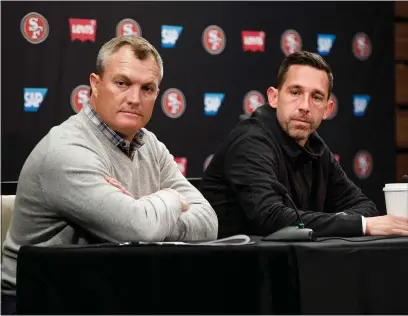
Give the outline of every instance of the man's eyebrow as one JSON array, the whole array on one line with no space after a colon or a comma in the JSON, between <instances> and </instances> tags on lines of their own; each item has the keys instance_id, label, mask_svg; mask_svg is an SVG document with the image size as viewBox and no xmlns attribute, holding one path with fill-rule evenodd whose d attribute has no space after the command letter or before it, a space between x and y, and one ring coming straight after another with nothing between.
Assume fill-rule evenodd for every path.
<instances>
[{"instance_id":1,"label":"man's eyebrow","mask_svg":"<svg viewBox=\"0 0 408 316\"><path fill-rule=\"evenodd\" d=\"M302 86L297 84L292 84L294 85L290 85L286 88L291 89L295 88L298 89L303 89L303 87Z\"/></svg>"},{"instance_id":2,"label":"man's eyebrow","mask_svg":"<svg viewBox=\"0 0 408 316\"><path fill-rule=\"evenodd\" d=\"M155 80L150 80L142 84L143 86L154 85L152 86L156 87L158 86Z\"/></svg>"},{"instance_id":3,"label":"man's eyebrow","mask_svg":"<svg viewBox=\"0 0 408 316\"><path fill-rule=\"evenodd\" d=\"M115 75L111 78L116 79L123 79L127 81L130 81L130 77L129 79L126 75L122 74L117 74Z\"/></svg>"},{"instance_id":4,"label":"man's eyebrow","mask_svg":"<svg viewBox=\"0 0 408 316\"><path fill-rule=\"evenodd\" d=\"M312 92L318 94L319 94L323 96L327 95L322 91L318 89L316 89Z\"/></svg>"},{"instance_id":5,"label":"man's eyebrow","mask_svg":"<svg viewBox=\"0 0 408 316\"><path fill-rule=\"evenodd\" d=\"M298 84L292 84L294 85L290 85L286 88L291 89L304 89L304 87ZM326 94L325 95L324 91L318 89L314 89L312 93L317 94L321 94L319 95L325 96Z\"/></svg>"}]
</instances>

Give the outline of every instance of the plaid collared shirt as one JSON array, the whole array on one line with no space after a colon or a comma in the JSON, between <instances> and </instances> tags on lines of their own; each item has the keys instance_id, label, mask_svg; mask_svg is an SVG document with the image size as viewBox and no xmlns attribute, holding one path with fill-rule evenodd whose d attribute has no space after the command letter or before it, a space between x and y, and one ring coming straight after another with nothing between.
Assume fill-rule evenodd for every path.
<instances>
[{"instance_id":1,"label":"plaid collared shirt","mask_svg":"<svg viewBox=\"0 0 408 316\"><path fill-rule=\"evenodd\" d=\"M83 109L88 118L97 126L108 139L123 152L132 160L137 149L139 149L144 143L143 138L145 133L141 130L137 133L131 142L122 138L121 136L109 127L106 123L102 121L97 113L93 109L89 104L86 104Z\"/></svg>"}]
</instances>

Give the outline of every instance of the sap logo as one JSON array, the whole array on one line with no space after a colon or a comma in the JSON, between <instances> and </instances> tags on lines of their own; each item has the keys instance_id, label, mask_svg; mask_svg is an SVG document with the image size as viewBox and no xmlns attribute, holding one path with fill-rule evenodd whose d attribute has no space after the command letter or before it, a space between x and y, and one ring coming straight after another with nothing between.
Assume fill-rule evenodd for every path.
<instances>
[{"instance_id":1,"label":"sap logo","mask_svg":"<svg viewBox=\"0 0 408 316\"><path fill-rule=\"evenodd\" d=\"M37 112L47 93L48 89L46 88L24 88L24 111L27 112Z\"/></svg>"},{"instance_id":2,"label":"sap logo","mask_svg":"<svg viewBox=\"0 0 408 316\"><path fill-rule=\"evenodd\" d=\"M353 98L353 105L354 115L357 116L364 116L366 109L371 98L369 95L354 95Z\"/></svg>"},{"instance_id":3,"label":"sap logo","mask_svg":"<svg viewBox=\"0 0 408 316\"><path fill-rule=\"evenodd\" d=\"M162 25L161 35L162 37L162 42L161 40L162 47L167 48L172 48L175 46L176 42L180 36L183 29L183 27L179 26Z\"/></svg>"},{"instance_id":4,"label":"sap logo","mask_svg":"<svg viewBox=\"0 0 408 316\"><path fill-rule=\"evenodd\" d=\"M336 36L335 35L327 34L318 34L317 43L317 50L319 54L323 56L327 56L329 54L332 47L336 38Z\"/></svg>"},{"instance_id":5,"label":"sap logo","mask_svg":"<svg viewBox=\"0 0 408 316\"><path fill-rule=\"evenodd\" d=\"M210 116L215 116L217 113L219 108L224 100L225 94L219 93L205 93L204 96L204 109L205 115Z\"/></svg>"}]
</instances>

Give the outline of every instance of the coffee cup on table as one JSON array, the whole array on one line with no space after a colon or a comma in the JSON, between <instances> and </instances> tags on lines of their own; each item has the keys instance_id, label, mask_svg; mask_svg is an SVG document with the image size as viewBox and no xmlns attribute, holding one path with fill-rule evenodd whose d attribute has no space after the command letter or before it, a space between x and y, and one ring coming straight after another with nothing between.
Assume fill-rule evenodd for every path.
<instances>
[{"instance_id":1,"label":"coffee cup on table","mask_svg":"<svg viewBox=\"0 0 408 316\"><path fill-rule=\"evenodd\" d=\"M385 197L386 207L387 214L396 216L400 216L408 218L408 183L390 183L385 185L383 189Z\"/></svg>"}]
</instances>

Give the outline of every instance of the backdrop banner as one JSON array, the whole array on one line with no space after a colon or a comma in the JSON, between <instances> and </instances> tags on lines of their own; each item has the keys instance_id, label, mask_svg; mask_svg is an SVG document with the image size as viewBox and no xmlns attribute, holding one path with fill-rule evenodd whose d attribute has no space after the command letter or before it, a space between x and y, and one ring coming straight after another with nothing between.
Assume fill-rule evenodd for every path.
<instances>
[{"instance_id":1,"label":"backdrop banner","mask_svg":"<svg viewBox=\"0 0 408 316\"><path fill-rule=\"evenodd\" d=\"M275 84L278 67L286 54L305 49L320 54L331 65L334 75L333 98L337 107L331 118L323 122L318 131L340 162L346 173L377 205L381 212L385 211L383 184L395 181L395 166L394 45L393 2L155 2L2 2L2 83L1 87L2 113L2 181L17 181L24 162L33 148L50 129L78 112L89 99L89 75L95 70L96 56L102 44L118 34L132 34L144 36L157 48L164 60L164 76L151 121L146 127L157 135L175 157L181 171L188 177L200 177L212 154L238 121L246 118L260 105L266 101L266 89Z\"/></svg>"}]
</instances>

